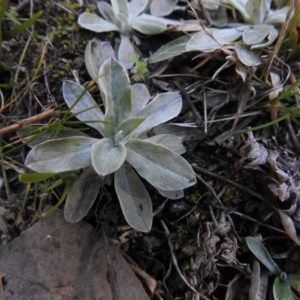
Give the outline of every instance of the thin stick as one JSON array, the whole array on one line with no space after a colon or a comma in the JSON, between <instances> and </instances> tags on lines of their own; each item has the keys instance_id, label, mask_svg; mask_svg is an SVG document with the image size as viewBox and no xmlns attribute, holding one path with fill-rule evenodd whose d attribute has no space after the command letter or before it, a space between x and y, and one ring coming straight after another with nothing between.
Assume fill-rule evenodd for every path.
<instances>
[{"instance_id":1,"label":"thin stick","mask_svg":"<svg viewBox=\"0 0 300 300\"><path fill-rule=\"evenodd\" d=\"M210 300L207 297L199 293L186 279L181 272L181 271L178 265L176 257L174 252L174 248L170 239L170 233L166 225L162 219L161 222L168 240L168 244L169 246L172 259L174 265L179 275L186 285L195 293L199 296L206 300Z\"/></svg>"},{"instance_id":2,"label":"thin stick","mask_svg":"<svg viewBox=\"0 0 300 300\"><path fill-rule=\"evenodd\" d=\"M18 121L14 124L0 129L0 136L2 136L10 132L15 131L26 125L28 125L42 120L48 117L52 117L56 114L54 109L51 109L35 116L19 121Z\"/></svg>"}]
</instances>

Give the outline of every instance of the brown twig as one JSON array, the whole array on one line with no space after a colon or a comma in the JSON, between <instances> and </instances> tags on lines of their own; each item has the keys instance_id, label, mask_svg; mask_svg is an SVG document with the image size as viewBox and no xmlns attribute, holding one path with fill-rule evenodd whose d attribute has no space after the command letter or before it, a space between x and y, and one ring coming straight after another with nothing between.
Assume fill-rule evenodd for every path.
<instances>
[{"instance_id":1,"label":"brown twig","mask_svg":"<svg viewBox=\"0 0 300 300\"><path fill-rule=\"evenodd\" d=\"M26 125L27 125L38 122L46 118L55 116L56 114L54 109L51 109L32 117L19 121L18 121L14 124L0 129L0 136L2 136L10 132L15 131Z\"/></svg>"}]
</instances>

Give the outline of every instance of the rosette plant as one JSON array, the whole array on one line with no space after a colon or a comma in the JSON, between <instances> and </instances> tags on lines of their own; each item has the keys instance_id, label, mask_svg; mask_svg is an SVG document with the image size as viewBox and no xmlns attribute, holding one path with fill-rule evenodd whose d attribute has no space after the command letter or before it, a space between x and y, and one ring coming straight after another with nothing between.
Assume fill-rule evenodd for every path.
<instances>
[{"instance_id":1,"label":"rosette plant","mask_svg":"<svg viewBox=\"0 0 300 300\"><path fill-rule=\"evenodd\" d=\"M133 0L128 3L127 0L111 0L111 5L103 1L97 2L98 8L103 18L98 16L98 15L86 12L79 16L78 23L81 27L97 32L102 32L119 31L121 40L117 57L123 66L128 69L132 67L134 63L132 59L135 52L130 39L132 29L136 30L144 34L151 35L158 34L164 31L167 27L166 21L164 19L143 13L148 4L148 0Z\"/></svg>"},{"instance_id":2,"label":"rosette plant","mask_svg":"<svg viewBox=\"0 0 300 300\"><path fill-rule=\"evenodd\" d=\"M148 137L144 134L154 127L167 121L178 115L182 106L182 97L176 92L170 92L159 94L151 101L149 92L145 85L138 83L131 86L126 70L113 56L113 50L107 42L97 43L93 40L87 47L85 58L90 75L94 75L96 68L99 75L97 80L106 112L102 111L88 91L78 83L68 80L63 83L63 96L66 103L79 120L96 129L104 138L94 138L86 136L74 136L45 141L32 148L27 157L25 164L34 171L42 173L49 172L64 172L83 169L81 173L74 182L66 200L65 209L65 219L70 222L76 222L83 218L91 207L96 198L101 184L113 176L114 186L125 218L129 225L138 230L148 232L152 225L152 205L150 196L141 180L140 176L152 185L163 195L171 199L177 199L183 197L183 189L195 184L196 180L192 167L181 155L185 150L180 137L170 134L159 134L155 136Z\"/></svg>"}]
</instances>

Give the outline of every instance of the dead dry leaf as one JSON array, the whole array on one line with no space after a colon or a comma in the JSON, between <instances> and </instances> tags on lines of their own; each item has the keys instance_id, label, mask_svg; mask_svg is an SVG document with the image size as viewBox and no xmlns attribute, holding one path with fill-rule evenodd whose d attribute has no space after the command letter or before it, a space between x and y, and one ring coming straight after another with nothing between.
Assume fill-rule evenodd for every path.
<instances>
[{"instance_id":1,"label":"dead dry leaf","mask_svg":"<svg viewBox=\"0 0 300 300\"><path fill-rule=\"evenodd\" d=\"M93 228L83 221L73 224L68 224L64 219L62 211L57 211L53 214L42 219L10 243L0 247L0 271L4 290L0 298L8 300L20 300L24 299L38 300L93 299L97 300L102 299L108 300L149 299L141 284L128 264L115 246L108 241L106 243L104 237L99 237Z\"/></svg>"}]
</instances>

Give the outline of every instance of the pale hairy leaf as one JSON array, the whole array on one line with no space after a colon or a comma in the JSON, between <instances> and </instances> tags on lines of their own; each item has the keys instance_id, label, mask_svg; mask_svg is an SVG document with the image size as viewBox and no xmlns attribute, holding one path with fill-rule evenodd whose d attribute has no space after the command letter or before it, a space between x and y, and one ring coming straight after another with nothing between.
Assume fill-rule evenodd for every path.
<instances>
[{"instance_id":1,"label":"pale hairy leaf","mask_svg":"<svg viewBox=\"0 0 300 300\"><path fill-rule=\"evenodd\" d=\"M136 137L146 131L173 118L177 116L180 112L182 107L182 98L178 93L174 92L169 92L157 95L154 99L141 110L137 113L136 117L144 117L145 121L135 130L131 134L132 137Z\"/></svg>"},{"instance_id":2,"label":"pale hairy leaf","mask_svg":"<svg viewBox=\"0 0 300 300\"><path fill-rule=\"evenodd\" d=\"M111 4L115 15L117 17L120 13L124 15L127 19L129 15L128 10L128 4L127 0L111 0Z\"/></svg>"},{"instance_id":3,"label":"pale hairy leaf","mask_svg":"<svg viewBox=\"0 0 300 300\"><path fill-rule=\"evenodd\" d=\"M175 39L161 47L155 52L150 56L149 61L151 63L155 63L169 59L177 56L181 54L186 51L186 46L189 41L190 41L191 37L192 36L186 35L182 36L182 37Z\"/></svg>"},{"instance_id":4,"label":"pale hairy leaf","mask_svg":"<svg viewBox=\"0 0 300 300\"><path fill-rule=\"evenodd\" d=\"M182 138L179 137L175 135L169 134L160 134L151 137L144 140L145 141L160 145L166 147L171 150L177 153L178 154L182 154L186 152L186 149L184 145L183 144Z\"/></svg>"},{"instance_id":5,"label":"pale hairy leaf","mask_svg":"<svg viewBox=\"0 0 300 300\"><path fill-rule=\"evenodd\" d=\"M104 18L105 19L110 22L114 24L117 24L117 20L112 7L111 5L103 1L98 1L97 4L97 6L101 14Z\"/></svg>"},{"instance_id":6,"label":"pale hairy leaf","mask_svg":"<svg viewBox=\"0 0 300 300\"><path fill-rule=\"evenodd\" d=\"M253 45L251 45L251 49L256 49L268 47L269 45L273 44L273 43L277 38L279 34L277 29L275 28L273 28L270 33L265 40L260 43Z\"/></svg>"},{"instance_id":7,"label":"pale hairy leaf","mask_svg":"<svg viewBox=\"0 0 300 300\"><path fill-rule=\"evenodd\" d=\"M113 58L109 58L108 60L103 63L100 69L100 75L104 75L98 79L98 83L105 97L106 101L106 106L105 119L118 124L129 118L131 115L132 106L131 103L131 91L130 87L129 78L125 69L118 61Z\"/></svg>"},{"instance_id":8,"label":"pale hairy leaf","mask_svg":"<svg viewBox=\"0 0 300 300\"><path fill-rule=\"evenodd\" d=\"M101 66L107 59L111 57L115 58L114 52L109 42L106 41L102 42L96 39L92 39L94 40L89 41L86 47L84 57L86 67L92 79L96 79L99 75L99 71ZM99 2L103 4L105 3L103 2Z\"/></svg>"},{"instance_id":9,"label":"pale hairy leaf","mask_svg":"<svg viewBox=\"0 0 300 300\"><path fill-rule=\"evenodd\" d=\"M290 7L286 6L279 9L269 11L269 12L265 20L265 23L270 24L280 24L285 22L287 14L289 8Z\"/></svg>"},{"instance_id":10,"label":"pale hairy leaf","mask_svg":"<svg viewBox=\"0 0 300 300\"><path fill-rule=\"evenodd\" d=\"M128 35L120 34L121 40L118 51L118 59L121 64L126 68L124 69L130 69L134 64L134 62L132 58L135 54L135 52L131 41L129 35Z\"/></svg>"},{"instance_id":11,"label":"pale hairy leaf","mask_svg":"<svg viewBox=\"0 0 300 300\"><path fill-rule=\"evenodd\" d=\"M190 39L186 46L186 50L212 51L219 49L223 46L231 43L241 37L242 33L234 28L230 28L221 29L211 28L206 31L210 32L211 36L204 31L204 30L197 33Z\"/></svg>"},{"instance_id":12,"label":"pale hairy leaf","mask_svg":"<svg viewBox=\"0 0 300 300\"><path fill-rule=\"evenodd\" d=\"M129 19L131 19L135 18L143 12L146 8L148 4L148 0L130 0L132 1L128 3L129 15Z\"/></svg>"},{"instance_id":13,"label":"pale hairy leaf","mask_svg":"<svg viewBox=\"0 0 300 300\"><path fill-rule=\"evenodd\" d=\"M95 32L104 32L115 31L119 31L119 30L118 26L108 21L107 21L100 17L95 14L84 12L86 13L81 14L78 19L78 24L83 28L91 30Z\"/></svg>"},{"instance_id":14,"label":"pale hairy leaf","mask_svg":"<svg viewBox=\"0 0 300 300\"><path fill-rule=\"evenodd\" d=\"M300 290L300 275L296 274L288 274L287 277L287 281L289 284L291 286L296 290L299 292Z\"/></svg>"},{"instance_id":15,"label":"pale hairy leaf","mask_svg":"<svg viewBox=\"0 0 300 300\"><path fill-rule=\"evenodd\" d=\"M274 262L266 248L263 245L260 241L252 237L246 237L245 239L249 248L252 252L273 274L278 276L282 271L280 269L278 265Z\"/></svg>"},{"instance_id":16,"label":"pale hairy leaf","mask_svg":"<svg viewBox=\"0 0 300 300\"><path fill-rule=\"evenodd\" d=\"M102 178L96 173L92 166L91 167L85 168L82 172L74 182L68 194L64 208L64 214L66 222L74 223L80 221L88 212L92 206L98 194L100 186L102 182Z\"/></svg>"},{"instance_id":17,"label":"pale hairy leaf","mask_svg":"<svg viewBox=\"0 0 300 300\"><path fill-rule=\"evenodd\" d=\"M250 0L252 1L247 1L245 8L250 17L252 24L262 24L264 21L264 19L269 9L267 1L263 0Z\"/></svg>"},{"instance_id":18,"label":"pale hairy leaf","mask_svg":"<svg viewBox=\"0 0 300 300\"><path fill-rule=\"evenodd\" d=\"M104 124L102 123L104 120L104 115L98 105L88 91L85 90L85 88L73 81L65 80L63 84L62 90L64 99L68 107L72 107L71 112L75 114L78 119L98 131L103 135L104 133ZM74 105L75 101L77 103ZM77 113L81 111L81 113ZM86 122L91 121L93 122Z\"/></svg>"},{"instance_id":19,"label":"pale hairy leaf","mask_svg":"<svg viewBox=\"0 0 300 300\"><path fill-rule=\"evenodd\" d=\"M166 22L164 20L157 17L146 14L143 14L131 20L130 25L132 28L144 34L151 35L158 34L163 32L166 30L167 26Z\"/></svg>"},{"instance_id":20,"label":"pale hairy leaf","mask_svg":"<svg viewBox=\"0 0 300 300\"><path fill-rule=\"evenodd\" d=\"M132 167L125 163L120 169L115 172L114 179L115 189L125 218L129 225L138 231L147 232L151 231L152 221L152 204L151 199L146 189L141 181L139 177L132 168Z\"/></svg>"},{"instance_id":21,"label":"pale hairy leaf","mask_svg":"<svg viewBox=\"0 0 300 300\"><path fill-rule=\"evenodd\" d=\"M242 15L245 21L250 21L250 16L247 11L246 8L246 3L250 0L226 0L226 1L239 11Z\"/></svg>"},{"instance_id":22,"label":"pale hairy leaf","mask_svg":"<svg viewBox=\"0 0 300 300\"><path fill-rule=\"evenodd\" d=\"M43 173L46 172L63 172L75 170L87 167L91 165L91 148L94 143L98 141L98 139L91 138L87 137L69 137L65 138L47 141L36 146L30 151L26 159L25 164L27 167L37 172Z\"/></svg>"},{"instance_id":23,"label":"pale hairy leaf","mask_svg":"<svg viewBox=\"0 0 300 300\"><path fill-rule=\"evenodd\" d=\"M115 141L109 138L104 138L100 140L93 144L91 151L92 164L96 172L101 176L105 176L110 174L114 172L119 169L124 162L126 157L127 152L125 146L121 143L115 143Z\"/></svg>"},{"instance_id":24,"label":"pale hairy leaf","mask_svg":"<svg viewBox=\"0 0 300 300\"><path fill-rule=\"evenodd\" d=\"M246 45L251 45L260 43L267 38L268 35L270 34L274 27L273 25L263 24L260 24L256 25L252 25L245 29L243 33L243 40Z\"/></svg>"},{"instance_id":25,"label":"pale hairy leaf","mask_svg":"<svg viewBox=\"0 0 300 300\"><path fill-rule=\"evenodd\" d=\"M273 295L275 300L293 300L291 288L288 282L284 281L283 281L278 277L276 277L273 284Z\"/></svg>"},{"instance_id":26,"label":"pale hairy leaf","mask_svg":"<svg viewBox=\"0 0 300 300\"><path fill-rule=\"evenodd\" d=\"M264 300L266 299L266 295L268 283L268 272L264 271L263 270L261 275L260 265L258 261L254 259L253 263L251 279L251 284L249 290L249 300Z\"/></svg>"},{"instance_id":27,"label":"pale hairy leaf","mask_svg":"<svg viewBox=\"0 0 300 300\"><path fill-rule=\"evenodd\" d=\"M186 188L195 184L196 182L196 178L193 170L189 163L183 158L181 156L165 147L160 146L149 142L138 140L131 140L126 144L127 152L126 160L135 168L137 172L151 184L156 187L165 190L178 190Z\"/></svg>"},{"instance_id":28,"label":"pale hairy leaf","mask_svg":"<svg viewBox=\"0 0 300 300\"><path fill-rule=\"evenodd\" d=\"M282 224L287 235L299 246L300 246L300 241L297 235L297 234L294 222L293 221L290 217L281 211L280 210L278 211L281 219Z\"/></svg>"},{"instance_id":29,"label":"pale hairy leaf","mask_svg":"<svg viewBox=\"0 0 300 300\"><path fill-rule=\"evenodd\" d=\"M144 108L149 101L150 97L150 94L148 89L144 84L140 83L136 83L131 86L131 90L132 110L132 116L135 116L140 110Z\"/></svg>"},{"instance_id":30,"label":"pale hairy leaf","mask_svg":"<svg viewBox=\"0 0 300 300\"><path fill-rule=\"evenodd\" d=\"M152 2L150 6L150 11L152 15L157 16L165 16L171 14L171 13L175 8L178 1L179 0L152 0Z\"/></svg>"},{"instance_id":31,"label":"pale hairy leaf","mask_svg":"<svg viewBox=\"0 0 300 300\"><path fill-rule=\"evenodd\" d=\"M138 117L133 117L135 118L131 118L124 121L120 124L119 125L116 130L117 132L122 131L122 134L124 138L128 135L140 125L145 119L146 118Z\"/></svg>"},{"instance_id":32,"label":"pale hairy leaf","mask_svg":"<svg viewBox=\"0 0 300 300\"><path fill-rule=\"evenodd\" d=\"M163 190L159 188L156 187L157 190L162 196L172 200L176 200L180 199L184 197L184 192L181 188L181 190L176 190L172 191L168 190Z\"/></svg>"},{"instance_id":33,"label":"pale hairy leaf","mask_svg":"<svg viewBox=\"0 0 300 300\"><path fill-rule=\"evenodd\" d=\"M244 45L240 44L235 44L234 48L239 59L244 65L249 66L256 66L260 65L261 61L260 54L261 56L261 50L255 49L256 50L251 50L249 46Z\"/></svg>"}]
</instances>

